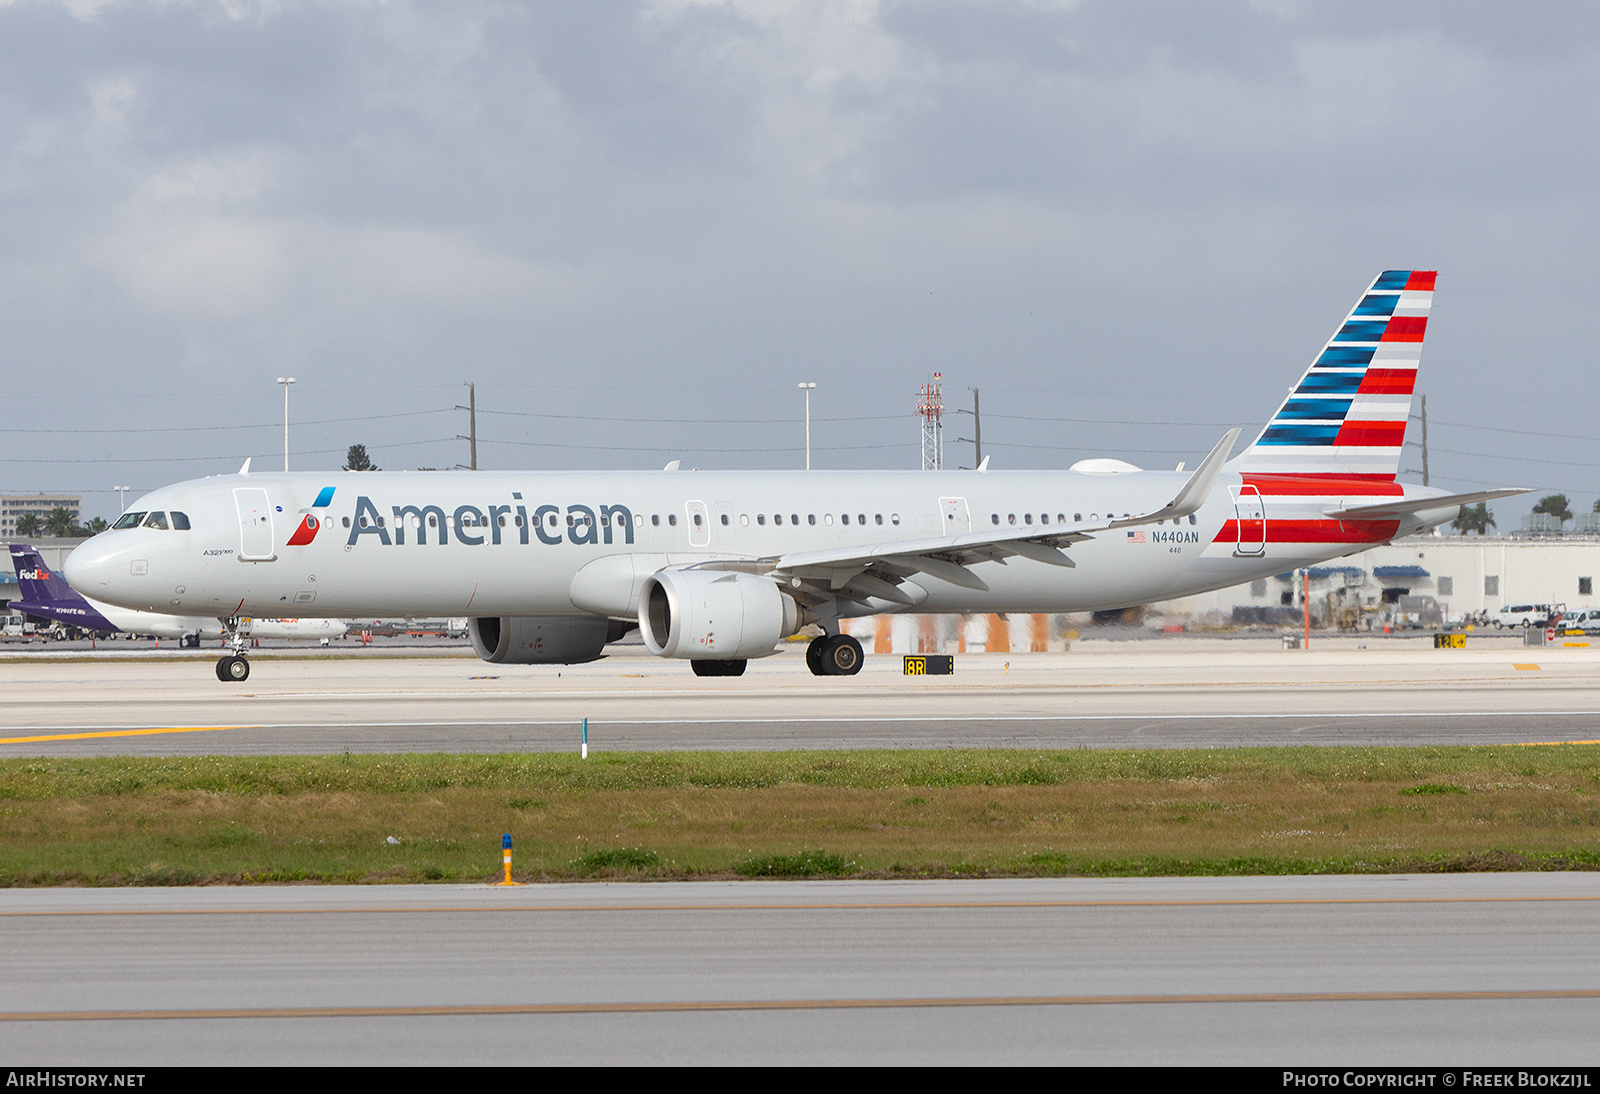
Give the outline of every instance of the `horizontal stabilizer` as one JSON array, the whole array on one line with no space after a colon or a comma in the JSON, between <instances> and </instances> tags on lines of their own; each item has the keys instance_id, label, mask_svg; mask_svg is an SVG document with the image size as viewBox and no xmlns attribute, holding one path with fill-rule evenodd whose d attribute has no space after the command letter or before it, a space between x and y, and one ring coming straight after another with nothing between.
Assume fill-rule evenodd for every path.
<instances>
[{"instance_id":1,"label":"horizontal stabilizer","mask_svg":"<svg viewBox=\"0 0 1600 1094\"><path fill-rule=\"evenodd\" d=\"M1402 498L1393 501L1324 511L1325 516L1336 519L1374 519L1478 503L1530 492L1530 488L1503 488L1468 493L1427 497Z\"/></svg>"}]
</instances>

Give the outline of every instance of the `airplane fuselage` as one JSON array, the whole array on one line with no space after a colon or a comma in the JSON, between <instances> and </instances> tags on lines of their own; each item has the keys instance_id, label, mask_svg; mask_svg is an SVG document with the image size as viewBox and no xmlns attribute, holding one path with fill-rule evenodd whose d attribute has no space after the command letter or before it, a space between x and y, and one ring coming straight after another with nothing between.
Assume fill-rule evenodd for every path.
<instances>
[{"instance_id":1,"label":"airplane fuselage","mask_svg":"<svg viewBox=\"0 0 1600 1094\"><path fill-rule=\"evenodd\" d=\"M867 547L968 533L1035 528L1041 536L1160 508L1188 479L1184 472L537 472L257 473L184 482L140 498L137 509L183 511L189 530L134 528L106 532L71 556L69 578L84 595L150 612L221 617L255 615L598 616L629 620L637 611L638 584L657 570L838 548ZM1245 476L1224 472L1194 515L1128 529L1101 530L1065 549L1071 568L1014 556L971 565L988 589L975 589L920 572L906 589L910 604L864 598L845 602L841 617L885 611L1079 611L1122 607L1197 593L1349 554L1455 516L1456 506L1383 520L1341 521L1323 515L1329 509L1435 493L1418 487L1329 476Z\"/></svg>"}]
</instances>

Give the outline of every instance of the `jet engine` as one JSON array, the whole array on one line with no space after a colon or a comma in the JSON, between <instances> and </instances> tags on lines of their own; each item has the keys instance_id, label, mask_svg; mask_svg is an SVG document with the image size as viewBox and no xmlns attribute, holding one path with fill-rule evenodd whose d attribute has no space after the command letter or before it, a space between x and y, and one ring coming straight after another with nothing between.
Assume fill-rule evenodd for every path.
<instances>
[{"instance_id":1,"label":"jet engine","mask_svg":"<svg viewBox=\"0 0 1600 1094\"><path fill-rule=\"evenodd\" d=\"M587 616L557 616L553 617L474 617L469 620L468 629L475 653L484 661L499 664L575 664L600 659L604 645L619 638L633 626L628 623Z\"/></svg>"},{"instance_id":2,"label":"jet engine","mask_svg":"<svg viewBox=\"0 0 1600 1094\"><path fill-rule=\"evenodd\" d=\"M704 570L674 570L657 572L645 580L640 595L639 624L646 647L654 655L677 658L738 660L770 655L777 642L816 618L782 592L772 580L744 572Z\"/></svg>"}]
</instances>

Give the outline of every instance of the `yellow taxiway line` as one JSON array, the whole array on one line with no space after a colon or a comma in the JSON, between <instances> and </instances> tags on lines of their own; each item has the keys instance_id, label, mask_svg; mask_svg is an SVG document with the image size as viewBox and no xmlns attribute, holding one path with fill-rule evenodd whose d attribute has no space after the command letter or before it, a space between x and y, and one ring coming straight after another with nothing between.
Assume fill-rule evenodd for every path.
<instances>
[{"instance_id":1,"label":"yellow taxiway line","mask_svg":"<svg viewBox=\"0 0 1600 1094\"><path fill-rule=\"evenodd\" d=\"M36 743L74 740L182 733L220 731L243 728L255 728L244 726L196 726L194 727L166 727L126 729L6 738L0 738L0 744Z\"/></svg>"}]
</instances>

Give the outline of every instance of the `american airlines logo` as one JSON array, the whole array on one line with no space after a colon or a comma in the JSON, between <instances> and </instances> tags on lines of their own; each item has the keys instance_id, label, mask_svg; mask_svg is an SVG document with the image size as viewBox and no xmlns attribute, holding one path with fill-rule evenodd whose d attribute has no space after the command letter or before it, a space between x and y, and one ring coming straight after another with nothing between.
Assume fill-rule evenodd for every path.
<instances>
[{"instance_id":1,"label":"american airlines logo","mask_svg":"<svg viewBox=\"0 0 1600 1094\"><path fill-rule=\"evenodd\" d=\"M287 546L303 546L312 542L322 522L316 514L317 510L325 510L331 503L335 491L335 487L323 487L311 507L299 511L304 516L299 526L287 542Z\"/></svg>"},{"instance_id":2,"label":"american airlines logo","mask_svg":"<svg viewBox=\"0 0 1600 1094\"><path fill-rule=\"evenodd\" d=\"M474 505L461 505L448 512L443 506L431 504L392 505L387 515L367 496L358 496L347 543L352 547L364 536L371 536L384 546L433 543L443 545L453 539L465 545L500 544L514 538L521 544L529 544L532 537L546 545L613 543L617 537L625 544L634 544L634 518L629 508L621 504L567 505L544 504L531 508L521 501L520 493L512 494L512 504L488 505L486 510Z\"/></svg>"}]
</instances>

